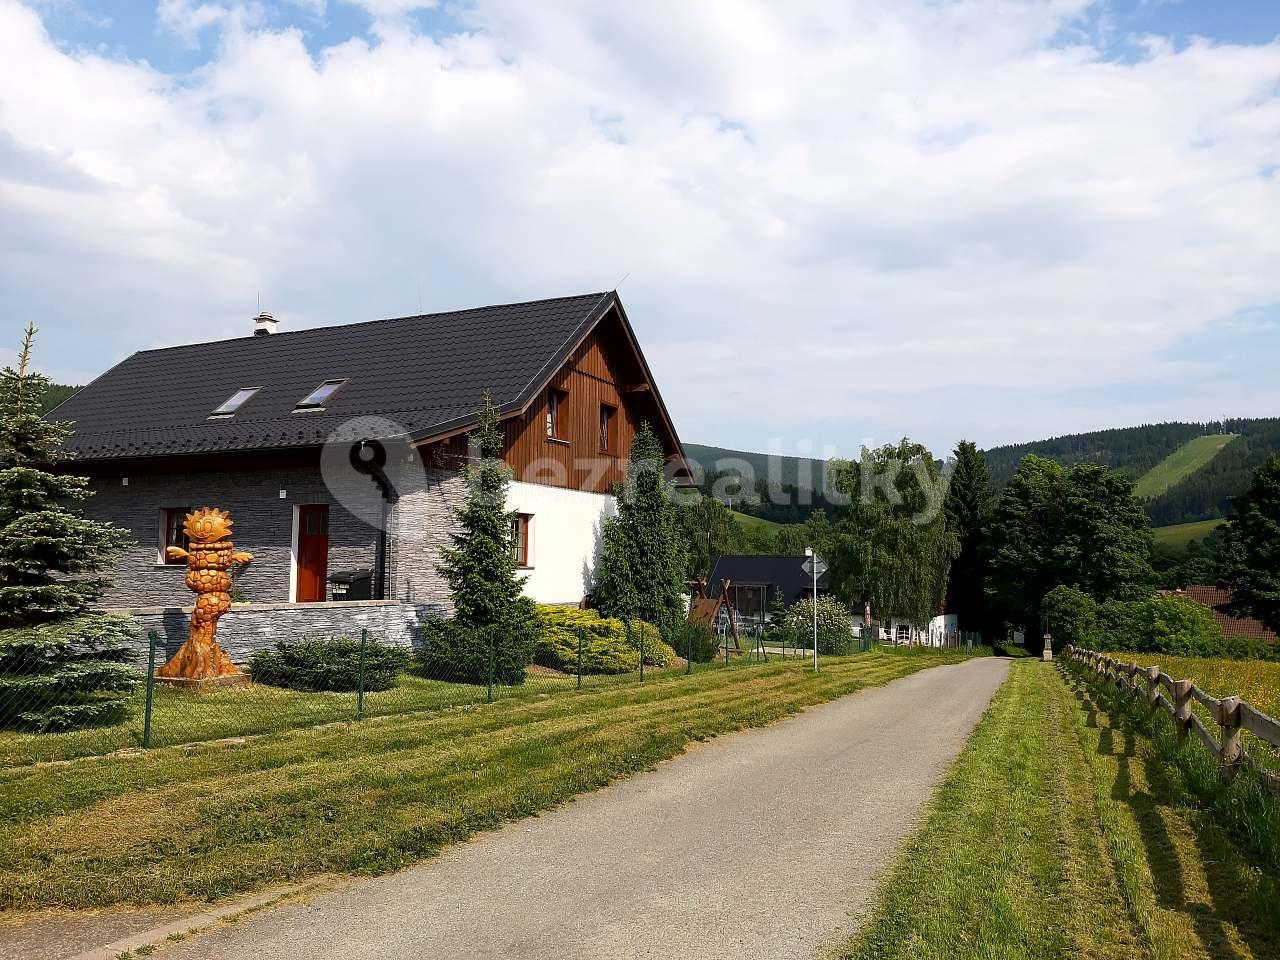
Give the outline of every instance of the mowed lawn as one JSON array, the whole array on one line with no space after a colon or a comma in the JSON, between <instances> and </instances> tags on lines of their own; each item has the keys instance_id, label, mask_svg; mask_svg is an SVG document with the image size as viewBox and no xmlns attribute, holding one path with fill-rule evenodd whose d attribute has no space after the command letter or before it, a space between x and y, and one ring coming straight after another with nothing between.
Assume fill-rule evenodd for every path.
<instances>
[{"instance_id":1,"label":"mowed lawn","mask_svg":"<svg viewBox=\"0 0 1280 960\"><path fill-rule=\"evenodd\" d=\"M1176 483L1203 468L1235 437L1228 435L1207 435L1194 438L1185 443L1141 477L1136 484L1135 493L1140 499L1150 499L1163 493Z\"/></svg>"},{"instance_id":2,"label":"mowed lawn","mask_svg":"<svg viewBox=\"0 0 1280 960\"><path fill-rule=\"evenodd\" d=\"M1155 757L1152 745L1096 706L1087 687L1052 665L1026 660L1013 663L1011 674L935 798L925 820L881 882L876 902L861 930L839 954L859 960L949 958L1045 958L1255 960L1280 956L1277 878L1263 871L1190 799L1176 773Z\"/></svg>"},{"instance_id":3,"label":"mowed lawn","mask_svg":"<svg viewBox=\"0 0 1280 960\"><path fill-rule=\"evenodd\" d=\"M443 845L542 809L678 754L692 741L775 720L814 704L930 667L966 659L961 652L873 652L825 660L816 676L802 659L738 665L688 676L667 673L644 684L542 694L426 714L386 716L230 743L158 749L140 755L93 758L0 771L0 909L79 908L223 898L322 873L376 873L401 867L436 853ZM725 829L746 829L731 817Z\"/></svg>"},{"instance_id":4,"label":"mowed lawn","mask_svg":"<svg viewBox=\"0 0 1280 960\"><path fill-rule=\"evenodd\" d=\"M175 746L226 738L257 735L356 719L357 699L355 692L302 692L266 684L251 684L194 695L158 683L154 688L151 747ZM14 766L91 756L142 745L145 692L141 686L129 697L129 713L124 723L51 735L0 729L0 766ZM482 703L486 698L486 687L427 679L412 669L400 675L391 689L365 693L363 707L365 717L414 712L432 712ZM525 683L516 687L496 687L495 697L529 700L575 687L575 677L567 674L531 674ZM636 684L637 673L587 676L582 679L585 687L608 687ZM667 668L646 668L651 679L665 673L683 673L684 666ZM719 660L695 666L695 672L723 668Z\"/></svg>"}]
</instances>

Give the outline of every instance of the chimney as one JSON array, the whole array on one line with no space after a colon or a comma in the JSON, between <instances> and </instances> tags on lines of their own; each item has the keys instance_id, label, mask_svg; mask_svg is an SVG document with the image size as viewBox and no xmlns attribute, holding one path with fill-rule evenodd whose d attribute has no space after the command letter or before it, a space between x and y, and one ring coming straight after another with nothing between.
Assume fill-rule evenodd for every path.
<instances>
[{"instance_id":1,"label":"chimney","mask_svg":"<svg viewBox=\"0 0 1280 960\"><path fill-rule=\"evenodd\" d=\"M266 311L262 311L254 320L254 336L261 336L273 334L276 330L277 322L270 313Z\"/></svg>"}]
</instances>

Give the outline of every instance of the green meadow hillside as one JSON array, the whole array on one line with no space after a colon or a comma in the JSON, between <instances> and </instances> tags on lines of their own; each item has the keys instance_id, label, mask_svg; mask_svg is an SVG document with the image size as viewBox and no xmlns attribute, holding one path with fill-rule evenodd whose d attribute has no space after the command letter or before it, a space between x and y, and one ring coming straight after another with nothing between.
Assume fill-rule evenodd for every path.
<instances>
[{"instance_id":1,"label":"green meadow hillside","mask_svg":"<svg viewBox=\"0 0 1280 960\"><path fill-rule=\"evenodd\" d=\"M1124 473L1134 479L1139 494L1147 503L1147 511L1156 528L1223 518L1230 510L1230 499L1244 491L1254 470L1272 453L1280 451L1280 418L1227 420L1213 423L1165 423L1092 432L994 448L985 452L996 485L1005 484L1024 455L1031 454L1048 457L1069 466L1082 462L1100 463Z\"/></svg>"}]
</instances>

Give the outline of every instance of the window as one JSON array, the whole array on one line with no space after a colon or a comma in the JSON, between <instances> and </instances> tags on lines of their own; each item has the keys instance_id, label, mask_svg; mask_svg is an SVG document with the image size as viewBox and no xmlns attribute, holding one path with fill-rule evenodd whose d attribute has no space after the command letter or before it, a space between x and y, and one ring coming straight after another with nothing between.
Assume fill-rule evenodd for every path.
<instances>
[{"instance_id":1,"label":"window","mask_svg":"<svg viewBox=\"0 0 1280 960\"><path fill-rule=\"evenodd\" d=\"M616 453L617 441L616 431L617 415L617 408L607 404L601 404L599 419L599 447L601 452Z\"/></svg>"},{"instance_id":2,"label":"window","mask_svg":"<svg viewBox=\"0 0 1280 960\"><path fill-rule=\"evenodd\" d=\"M513 517L511 536L513 554L518 567L525 568L531 567L530 542L530 530L532 515L528 514L518 513Z\"/></svg>"},{"instance_id":3,"label":"window","mask_svg":"<svg viewBox=\"0 0 1280 960\"><path fill-rule=\"evenodd\" d=\"M322 407L339 389L347 383L347 379L336 379L323 382L296 405L295 410L313 409Z\"/></svg>"},{"instance_id":4,"label":"window","mask_svg":"<svg viewBox=\"0 0 1280 960\"><path fill-rule=\"evenodd\" d=\"M161 510L161 523L159 541L159 562L166 565L186 565L185 559L169 557L166 549L171 546L187 549L190 543L183 529L185 518L190 511L186 506L180 508L165 508Z\"/></svg>"},{"instance_id":5,"label":"window","mask_svg":"<svg viewBox=\"0 0 1280 960\"><path fill-rule=\"evenodd\" d=\"M552 388L548 391L547 400L547 418L546 429L548 438L556 440L566 440L566 434L563 414L568 396L567 391Z\"/></svg>"},{"instance_id":6,"label":"window","mask_svg":"<svg viewBox=\"0 0 1280 960\"><path fill-rule=\"evenodd\" d=\"M210 417L215 418L224 418L232 416L259 391L260 387L241 387L226 400L211 412Z\"/></svg>"}]
</instances>

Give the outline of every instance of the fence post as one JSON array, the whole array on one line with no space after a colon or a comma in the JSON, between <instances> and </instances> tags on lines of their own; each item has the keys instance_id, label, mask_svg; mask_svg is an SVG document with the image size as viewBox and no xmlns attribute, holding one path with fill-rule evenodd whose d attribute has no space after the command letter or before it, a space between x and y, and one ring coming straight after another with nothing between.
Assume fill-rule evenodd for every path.
<instances>
[{"instance_id":1,"label":"fence post","mask_svg":"<svg viewBox=\"0 0 1280 960\"><path fill-rule=\"evenodd\" d=\"M642 685L644 681L644 632L642 628L639 633L639 642L638 646L640 655L639 660L639 681ZM630 633L631 628L629 620L625 621L627 632Z\"/></svg>"},{"instance_id":2,"label":"fence post","mask_svg":"<svg viewBox=\"0 0 1280 960\"><path fill-rule=\"evenodd\" d=\"M686 621L685 627L686 639L686 674L691 675L693 671L692 647L694 630L692 628L692 624Z\"/></svg>"},{"instance_id":3,"label":"fence post","mask_svg":"<svg viewBox=\"0 0 1280 960\"><path fill-rule=\"evenodd\" d=\"M577 682L576 680L577 689L581 690L582 684L583 652L584 634L584 628L579 626L577 632Z\"/></svg>"},{"instance_id":4,"label":"fence post","mask_svg":"<svg viewBox=\"0 0 1280 960\"><path fill-rule=\"evenodd\" d=\"M1238 769L1242 753L1241 743L1240 698L1233 696L1224 699L1220 702L1218 721L1222 729L1220 756L1223 776L1229 780L1233 779Z\"/></svg>"},{"instance_id":5,"label":"fence post","mask_svg":"<svg viewBox=\"0 0 1280 960\"><path fill-rule=\"evenodd\" d=\"M1188 734L1191 715L1191 694L1192 682L1188 680L1177 680L1173 683L1175 694L1175 713L1174 717L1178 740L1185 740Z\"/></svg>"},{"instance_id":6,"label":"fence post","mask_svg":"<svg viewBox=\"0 0 1280 960\"><path fill-rule=\"evenodd\" d=\"M489 655L486 702L493 703L493 691L496 650L496 631L490 630L491 638Z\"/></svg>"},{"instance_id":7,"label":"fence post","mask_svg":"<svg viewBox=\"0 0 1280 960\"><path fill-rule=\"evenodd\" d=\"M1150 709L1156 709L1158 697L1160 669L1159 666L1150 666L1146 669L1147 689L1147 701Z\"/></svg>"},{"instance_id":8,"label":"fence post","mask_svg":"<svg viewBox=\"0 0 1280 960\"><path fill-rule=\"evenodd\" d=\"M362 629L358 661L357 707L356 713L357 719L363 719L363 713L366 648L368 629Z\"/></svg>"},{"instance_id":9,"label":"fence post","mask_svg":"<svg viewBox=\"0 0 1280 960\"><path fill-rule=\"evenodd\" d=\"M147 749L150 745L152 721L156 650L158 636L156 630L148 630L149 646L149 657L145 693L144 726L142 738L142 747Z\"/></svg>"}]
</instances>

